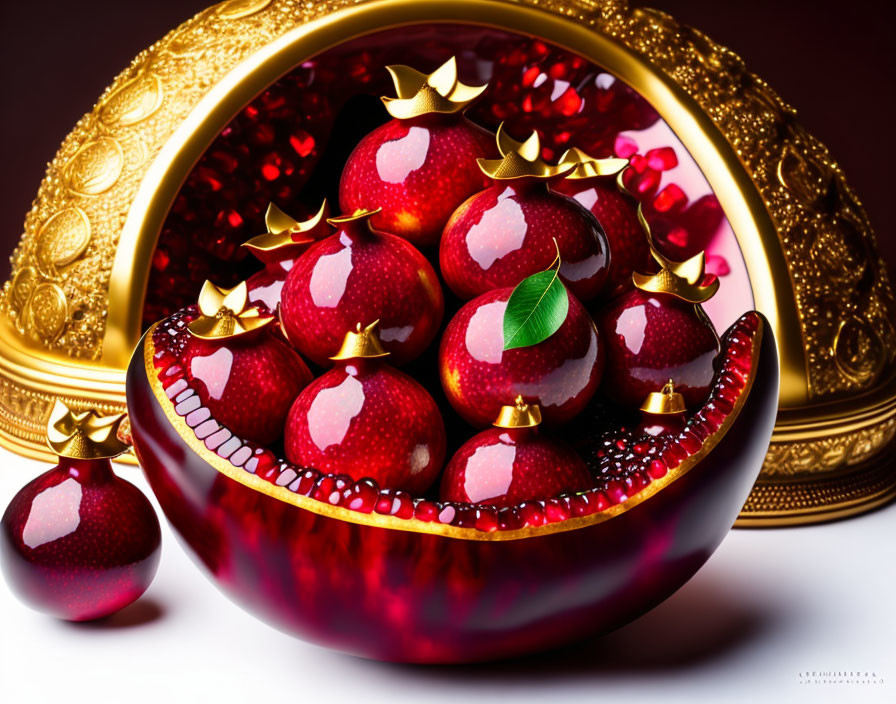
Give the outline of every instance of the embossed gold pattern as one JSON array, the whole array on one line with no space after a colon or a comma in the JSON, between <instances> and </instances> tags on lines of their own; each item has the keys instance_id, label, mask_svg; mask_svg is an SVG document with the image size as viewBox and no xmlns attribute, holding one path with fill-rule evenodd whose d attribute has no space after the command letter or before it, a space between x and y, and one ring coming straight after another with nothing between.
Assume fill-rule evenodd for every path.
<instances>
[{"instance_id":1,"label":"embossed gold pattern","mask_svg":"<svg viewBox=\"0 0 896 704\"><path fill-rule=\"evenodd\" d=\"M29 214L0 303L0 440L33 455L50 399L71 393L78 380L121 369L136 342L153 227L168 206L184 169L221 126L214 121L233 111L295 62L351 35L408 22L474 20L542 36L577 51L616 72L652 101L684 140L717 191L744 252L757 299L777 333L782 364L782 404L809 419L837 417L848 432L828 434L853 443L852 450L820 449L819 440L788 431L772 442L765 475L790 475L828 480L827 473L851 468L853 479L876 459L858 460L855 447L885 447L878 430L894 416L896 339L893 292L863 207L828 150L797 123L795 112L763 81L749 72L737 55L659 11L628 7L626 0L393 0L390 4L368 0L230 0L203 11L137 56L66 138L50 166ZM83 400L120 404L124 388L111 383L100 396L83 380ZM196 133L172 139L190 114ZM227 98L212 106L206 99L213 87ZM874 413L865 412L869 397L885 399ZM857 511L861 505L845 487L842 499ZM72 382L54 388L42 375ZM835 505L840 499L832 488L824 500ZM762 492L765 497L785 496L785 489Z\"/></svg>"}]
</instances>

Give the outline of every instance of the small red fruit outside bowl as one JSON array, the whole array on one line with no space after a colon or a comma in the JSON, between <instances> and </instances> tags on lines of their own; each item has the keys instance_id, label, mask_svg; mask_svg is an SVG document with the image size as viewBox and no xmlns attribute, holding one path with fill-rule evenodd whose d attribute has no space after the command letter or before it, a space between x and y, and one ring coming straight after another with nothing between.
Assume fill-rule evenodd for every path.
<instances>
[{"instance_id":1,"label":"small red fruit outside bowl","mask_svg":"<svg viewBox=\"0 0 896 704\"><path fill-rule=\"evenodd\" d=\"M435 501L377 487L371 479L357 481L289 464L271 450L239 439L239 449L219 453L220 443L200 440L172 399L170 389L182 379L177 351L184 328L197 314L189 308L152 327L141 340L128 369L127 394L135 451L163 510L193 556L224 592L251 612L281 630L325 646L371 658L418 663L454 663L501 659L544 649L609 630L629 622L673 593L706 561L731 527L759 472L769 441L777 409L778 361L769 323L758 313L745 314L723 334L718 376L709 396L678 434L652 438L653 455L637 456L620 468L613 492L604 487L504 508Z\"/></svg>"},{"instance_id":2,"label":"small red fruit outside bowl","mask_svg":"<svg viewBox=\"0 0 896 704\"><path fill-rule=\"evenodd\" d=\"M159 563L161 534L159 522L151 503L136 486L116 476L109 461L129 448L118 436L124 415L98 417L93 411L74 413L57 399L48 424L48 445L59 457L59 464L31 481L14 496L0 520L0 565L11 591L35 610L68 621L90 621L108 616L136 601L151 584Z\"/></svg>"}]
</instances>

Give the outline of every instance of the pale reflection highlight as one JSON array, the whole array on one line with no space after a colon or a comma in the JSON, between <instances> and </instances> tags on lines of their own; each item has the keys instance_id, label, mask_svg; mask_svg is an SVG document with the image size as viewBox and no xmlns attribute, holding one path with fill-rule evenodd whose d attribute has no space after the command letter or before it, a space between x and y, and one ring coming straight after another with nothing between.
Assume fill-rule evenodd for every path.
<instances>
[{"instance_id":1,"label":"pale reflection highlight","mask_svg":"<svg viewBox=\"0 0 896 704\"><path fill-rule=\"evenodd\" d=\"M509 489L513 479L513 469L516 452L515 445L496 444L477 448L467 461L464 476L464 487L467 498L474 504L505 495Z\"/></svg>"},{"instance_id":2,"label":"pale reflection highlight","mask_svg":"<svg viewBox=\"0 0 896 704\"><path fill-rule=\"evenodd\" d=\"M77 529L80 522L80 507L82 496L82 487L74 478L68 478L63 482L40 493L33 501L22 535L24 544L32 549L64 537Z\"/></svg>"},{"instance_id":3,"label":"pale reflection highlight","mask_svg":"<svg viewBox=\"0 0 896 704\"><path fill-rule=\"evenodd\" d=\"M313 401L307 415L309 435L317 447L322 451L333 445L342 443L353 420L363 408L365 397L362 384L352 376L347 376L343 382L337 386L321 391Z\"/></svg>"}]
</instances>

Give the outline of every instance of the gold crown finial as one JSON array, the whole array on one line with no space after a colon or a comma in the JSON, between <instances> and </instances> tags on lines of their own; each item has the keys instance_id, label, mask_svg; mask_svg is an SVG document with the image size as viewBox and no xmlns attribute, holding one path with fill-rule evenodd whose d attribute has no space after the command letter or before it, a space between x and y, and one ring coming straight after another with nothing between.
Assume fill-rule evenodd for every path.
<instances>
[{"instance_id":1,"label":"gold crown finial","mask_svg":"<svg viewBox=\"0 0 896 704\"><path fill-rule=\"evenodd\" d=\"M329 234L329 206L325 198L318 212L308 220L300 222L288 215L272 202L268 207L265 216L267 232L249 240L241 245L248 249L261 261L279 261L296 257L304 247L324 237Z\"/></svg>"},{"instance_id":2,"label":"gold crown finial","mask_svg":"<svg viewBox=\"0 0 896 704\"><path fill-rule=\"evenodd\" d=\"M51 450L59 456L77 459L90 460L116 457L129 450L129 445L118 437L119 429L127 417L124 413L105 416L101 416L92 410L77 412L71 410L61 401L57 399L52 409L47 426L47 443Z\"/></svg>"},{"instance_id":3,"label":"gold crown finial","mask_svg":"<svg viewBox=\"0 0 896 704\"><path fill-rule=\"evenodd\" d=\"M513 405L506 405L502 407L497 418L493 424L495 427L504 428L527 428L536 427L541 423L542 419L540 408L537 404L527 404L524 400L522 396L518 395L515 400Z\"/></svg>"},{"instance_id":4,"label":"gold crown finial","mask_svg":"<svg viewBox=\"0 0 896 704\"><path fill-rule=\"evenodd\" d=\"M389 355L388 351L384 350L375 329L381 321L377 320L363 328L359 322L355 331L351 331L346 334L340 350L329 359L336 361L354 359L360 359L381 358Z\"/></svg>"},{"instance_id":5,"label":"gold crown finial","mask_svg":"<svg viewBox=\"0 0 896 704\"><path fill-rule=\"evenodd\" d=\"M683 396L675 390L673 379L669 379L660 392L651 392L642 404L640 410L646 413L657 415L666 415L681 414L686 411L686 407Z\"/></svg>"},{"instance_id":6,"label":"gold crown finial","mask_svg":"<svg viewBox=\"0 0 896 704\"><path fill-rule=\"evenodd\" d=\"M652 257L661 267L657 274L644 274L633 271L632 278L635 287L646 292L668 294L690 303L699 304L707 301L715 295L719 287L719 279L713 276L708 282L705 271L705 252L701 252L683 262L675 262L668 259L658 252L655 246L649 224L644 215L642 205L638 204L637 213L638 219L647 238ZM621 171L619 181L621 183Z\"/></svg>"},{"instance_id":7,"label":"gold crown finial","mask_svg":"<svg viewBox=\"0 0 896 704\"><path fill-rule=\"evenodd\" d=\"M480 169L486 176L494 180L509 180L526 178L543 180L556 178L567 174L576 167L572 164L550 164L541 159L541 145L538 133L534 130L524 142L518 142L506 133L503 121L497 131L496 137L499 150L502 156L500 159L476 159Z\"/></svg>"},{"instance_id":8,"label":"gold crown finial","mask_svg":"<svg viewBox=\"0 0 896 704\"><path fill-rule=\"evenodd\" d=\"M598 159L577 148L571 148L562 154L559 161L559 165L573 164L574 168L566 175L566 179L576 180L599 177L615 176L625 169L629 164L629 159L615 158Z\"/></svg>"},{"instance_id":9,"label":"gold crown finial","mask_svg":"<svg viewBox=\"0 0 896 704\"><path fill-rule=\"evenodd\" d=\"M188 324L188 331L195 337L208 340L225 339L256 331L273 322L274 316L262 316L258 308L248 306L248 288L245 281L230 289L220 288L206 280L200 293L198 303L201 316Z\"/></svg>"},{"instance_id":10,"label":"gold crown finial","mask_svg":"<svg viewBox=\"0 0 896 704\"><path fill-rule=\"evenodd\" d=\"M477 86L471 86L461 83L458 79L456 58L452 57L430 74L425 74L405 65L392 65L386 67L392 77L398 98L382 97L381 99L390 115L399 119L407 119L433 113L450 114L461 112L483 93L488 84Z\"/></svg>"}]
</instances>

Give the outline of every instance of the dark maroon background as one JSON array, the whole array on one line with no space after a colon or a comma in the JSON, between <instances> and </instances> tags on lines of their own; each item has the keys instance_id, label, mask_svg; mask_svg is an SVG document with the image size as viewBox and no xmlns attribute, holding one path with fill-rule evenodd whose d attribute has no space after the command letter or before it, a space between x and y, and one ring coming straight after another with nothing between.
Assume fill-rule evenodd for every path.
<instances>
[{"instance_id":1,"label":"dark maroon background","mask_svg":"<svg viewBox=\"0 0 896 704\"><path fill-rule=\"evenodd\" d=\"M742 55L750 68L769 82L785 100L799 108L803 123L833 151L866 205L886 258L896 263L896 205L892 197L896 149L892 122L896 105L892 27L879 12L880 0L654 0L644 3L665 10ZM139 52L206 5L211 0L157 0L141 3L118 0L85 0L49 3L0 1L0 68L4 95L0 112L0 166L3 176L0 191L0 250L10 252L21 232L24 217L36 193L45 168L63 138L116 75ZM5 254L0 254L0 280L5 280L9 269Z\"/></svg>"}]
</instances>

